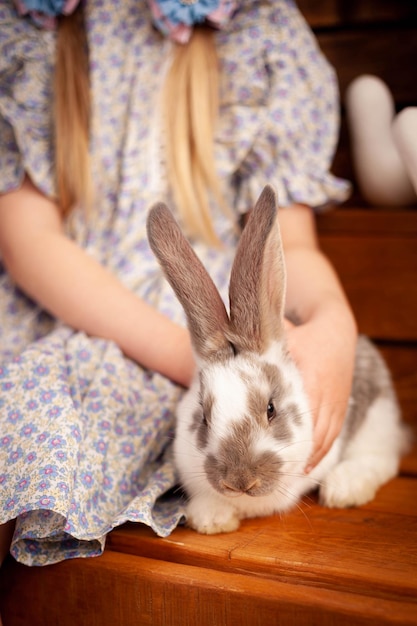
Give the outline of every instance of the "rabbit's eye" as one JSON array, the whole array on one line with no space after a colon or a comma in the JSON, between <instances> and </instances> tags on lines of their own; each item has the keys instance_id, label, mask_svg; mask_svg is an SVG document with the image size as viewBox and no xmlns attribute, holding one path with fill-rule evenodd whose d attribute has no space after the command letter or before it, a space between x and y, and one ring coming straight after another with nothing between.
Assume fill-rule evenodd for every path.
<instances>
[{"instance_id":1,"label":"rabbit's eye","mask_svg":"<svg viewBox=\"0 0 417 626\"><path fill-rule=\"evenodd\" d=\"M267 415L268 421L272 421L276 416L276 410L274 405L272 401L271 400L268 404L267 409Z\"/></svg>"},{"instance_id":2,"label":"rabbit's eye","mask_svg":"<svg viewBox=\"0 0 417 626\"><path fill-rule=\"evenodd\" d=\"M208 422L206 414L203 412L202 418L202 422L204 426L207 426L208 424Z\"/></svg>"}]
</instances>

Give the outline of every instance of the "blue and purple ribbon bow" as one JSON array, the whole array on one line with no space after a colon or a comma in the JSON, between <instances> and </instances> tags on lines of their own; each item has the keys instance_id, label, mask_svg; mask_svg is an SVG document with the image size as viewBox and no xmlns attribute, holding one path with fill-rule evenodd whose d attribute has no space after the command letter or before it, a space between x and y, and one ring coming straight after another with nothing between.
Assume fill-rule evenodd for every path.
<instances>
[{"instance_id":1,"label":"blue and purple ribbon bow","mask_svg":"<svg viewBox=\"0 0 417 626\"><path fill-rule=\"evenodd\" d=\"M237 7L237 0L147 0L152 15L153 23L162 33L178 43L185 43L189 40L194 25L198 24L207 23L216 28L223 28L232 16ZM60 15L67 15L73 13L81 0L14 0L18 13L23 16L28 15L40 27L53 30L56 26L56 18Z\"/></svg>"}]
</instances>

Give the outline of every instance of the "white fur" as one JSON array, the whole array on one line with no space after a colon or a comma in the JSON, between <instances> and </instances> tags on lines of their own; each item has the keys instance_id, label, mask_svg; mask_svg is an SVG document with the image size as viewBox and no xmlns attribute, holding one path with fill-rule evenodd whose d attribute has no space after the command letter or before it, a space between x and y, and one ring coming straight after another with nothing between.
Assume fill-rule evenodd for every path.
<instances>
[{"instance_id":1,"label":"white fur","mask_svg":"<svg viewBox=\"0 0 417 626\"><path fill-rule=\"evenodd\" d=\"M215 403L213 407L213 413L215 417L214 423L213 434L216 440L226 437L230 434L230 427L234 422L238 422L241 415L243 415L247 407L247 388L243 380L239 375L236 368L229 368L222 365L209 368L206 372L206 381L215 399Z\"/></svg>"},{"instance_id":2,"label":"white fur","mask_svg":"<svg viewBox=\"0 0 417 626\"><path fill-rule=\"evenodd\" d=\"M371 406L368 411L367 418L355 435L347 444L339 464L326 474L320 492L320 499L323 504L330 507L346 507L364 504L373 499L378 488L397 474L400 456L403 451L404 443L403 431L399 426L399 413L397 403L391 398L378 398Z\"/></svg>"},{"instance_id":3,"label":"white fur","mask_svg":"<svg viewBox=\"0 0 417 626\"><path fill-rule=\"evenodd\" d=\"M245 494L229 497L217 492L205 477L204 463L208 453L216 456L221 440L229 435L234 424L248 414L246 386L241 375L241 371L252 380L259 374L259 367L239 356L226 367L222 364L210 365L204 370L204 381L215 398L208 447L203 451L199 450L195 438L195 434L189 431L199 400L198 376L178 407L177 432L174 447L176 462L184 486L190 498L187 507L187 522L198 531L208 534L233 530L237 527L240 519L282 512L292 507L304 493L311 490L316 484L316 477L304 475L304 468L312 450L312 419L299 374L293 363L284 356L285 352L280 344L275 344L260 360L270 363L279 362L288 392L288 403L296 403L303 418L300 426L292 425L292 441L283 445L264 430L254 428L252 445L255 452L276 451L283 460L281 484L278 490L266 496L252 497Z\"/></svg>"},{"instance_id":4,"label":"white fur","mask_svg":"<svg viewBox=\"0 0 417 626\"><path fill-rule=\"evenodd\" d=\"M308 476L303 472L312 451L312 420L299 373L293 363L276 346L261 358L270 363L272 354L280 354L279 368L283 371L288 389L288 403L296 401L303 419L301 425L292 425L292 443L282 444L260 428L254 428L252 445L255 451L277 451L283 460L280 472L281 479L278 488L268 495L255 497L244 494L228 496L216 491L206 478L204 465L207 454L216 454L220 440L229 434L233 424L247 413L245 384L238 372L244 370L246 375L255 375L256 368L239 357L227 367L223 365L209 365L204 382L210 381L216 399L212 417L213 425L207 448L203 451L198 450L194 434L189 429L198 401L198 382L197 378L179 406L175 456L181 479L188 494L187 515L188 524L200 532L208 534L234 531L238 526L241 519L285 512L294 506L303 495L320 485L320 501L329 507L344 507L364 504L375 496L376 490L397 473L400 455L404 446L404 436L400 426L398 406L393 398L379 397L370 407L364 422L352 439L343 447L344 432L335 441L331 449L321 462Z\"/></svg>"}]
</instances>

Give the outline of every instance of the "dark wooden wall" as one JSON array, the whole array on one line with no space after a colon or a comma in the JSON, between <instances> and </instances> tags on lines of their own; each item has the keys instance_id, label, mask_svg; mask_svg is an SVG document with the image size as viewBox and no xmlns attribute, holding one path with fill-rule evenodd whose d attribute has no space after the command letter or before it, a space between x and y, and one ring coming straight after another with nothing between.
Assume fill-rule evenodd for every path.
<instances>
[{"instance_id":1,"label":"dark wooden wall","mask_svg":"<svg viewBox=\"0 0 417 626\"><path fill-rule=\"evenodd\" d=\"M340 86L342 105L346 88L353 79L362 74L375 74L385 81L392 91L398 110L410 105L417 105L417 1L410 0L299 0L298 5L315 32L324 53L336 69ZM348 176L354 181L354 176L348 150L348 135L343 115L341 139L334 165L335 174ZM353 202L358 204L358 197L354 194Z\"/></svg>"}]
</instances>

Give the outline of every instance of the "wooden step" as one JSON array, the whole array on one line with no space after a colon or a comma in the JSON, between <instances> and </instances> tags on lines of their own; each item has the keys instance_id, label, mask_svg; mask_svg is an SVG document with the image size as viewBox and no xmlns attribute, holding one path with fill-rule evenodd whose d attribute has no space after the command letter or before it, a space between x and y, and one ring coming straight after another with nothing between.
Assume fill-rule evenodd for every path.
<instances>
[{"instance_id":1,"label":"wooden step","mask_svg":"<svg viewBox=\"0 0 417 626\"><path fill-rule=\"evenodd\" d=\"M354 624L417 624L417 480L400 477L383 487L374 502L366 506L348 510L331 510L320 507L313 498L305 499L300 507L288 515L245 521L238 532L208 537L180 527L166 539L157 538L150 529L136 524L126 525L110 534L104 555L96 559L77 560L43 568L27 568L10 560L3 583L2 597L5 626L52 625L103 626L149 624L156 626L196 625L203 626L243 624L247 625Z\"/></svg>"},{"instance_id":2,"label":"wooden step","mask_svg":"<svg viewBox=\"0 0 417 626\"><path fill-rule=\"evenodd\" d=\"M147 528L128 525L111 533L108 544L109 550L228 572L243 573L278 581L358 594L375 598L395 598L417 603L417 578L416 574L417 554L417 480L399 477L382 488L373 502L365 506L347 510L327 509L318 505L313 495L305 499L300 507L287 515L245 521L238 532L213 536L204 536L184 528L178 528L168 539L159 539Z\"/></svg>"},{"instance_id":3,"label":"wooden step","mask_svg":"<svg viewBox=\"0 0 417 626\"><path fill-rule=\"evenodd\" d=\"M184 626L333 626L416 625L416 606L412 599L380 598L375 601L365 595L300 585L242 573L214 571L204 566L191 566L108 551L101 557L84 561L65 562L55 566L49 576L46 570L24 570L16 565L11 568L9 582L12 586L16 578L20 580L22 593L15 605L12 619L8 608L5 612L5 626Z\"/></svg>"},{"instance_id":4,"label":"wooden step","mask_svg":"<svg viewBox=\"0 0 417 626\"><path fill-rule=\"evenodd\" d=\"M334 211L318 216L318 224L320 245L332 262L342 282L357 318L360 331L378 339L417 342L417 246L417 210L389 210L341 208Z\"/></svg>"}]
</instances>

